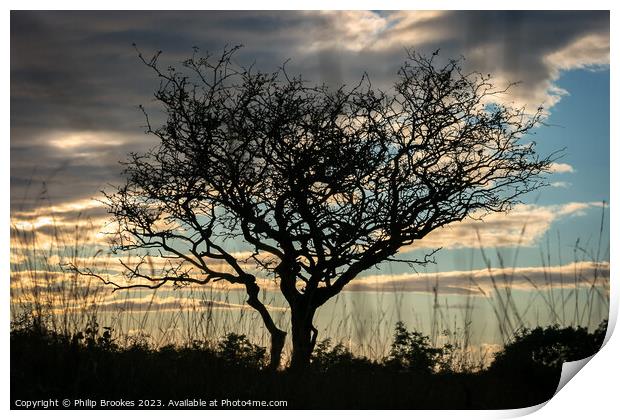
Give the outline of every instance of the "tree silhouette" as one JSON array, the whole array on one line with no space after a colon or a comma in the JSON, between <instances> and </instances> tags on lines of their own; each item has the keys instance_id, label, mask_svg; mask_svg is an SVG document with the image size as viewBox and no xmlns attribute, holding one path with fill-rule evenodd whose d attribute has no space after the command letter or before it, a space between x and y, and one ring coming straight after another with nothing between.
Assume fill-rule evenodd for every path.
<instances>
[{"instance_id":1,"label":"tree silhouette","mask_svg":"<svg viewBox=\"0 0 620 420\"><path fill-rule=\"evenodd\" d=\"M460 59L437 65L437 53L427 57L409 51L390 94L374 88L365 75L356 86L331 89L324 85L312 85L282 68L272 74L234 64L235 47L217 57L200 55L198 50L178 68L161 69L158 53L151 59L140 58L161 80L154 97L162 105L167 120L159 127L152 127L146 112L147 132L160 138L158 146L145 154L131 154L125 169L126 183L113 193L106 194L109 210L120 227L113 248L118 251L139 251L143 257L138 264L123 263L131 283L118 288L202 284L222 280L245 287L248 304L259 312L271 338L271 367L279 366L286 333L276 326L267 307L259 298L259 273L272 274L290 308L292 344L291 368L307 366L318 335L312 321L316 310L367 269L385 261L402 261L413 265L431 262L434 251L418 259L396 253L438 228L463 219L508 210L520 196L543 185L542 173L547 170L553 157L539 158L532 143L520 140L541 121L541 109L533 114L497 103L496 95L506 91L494 88L489 75L463 72ZM152 251L167 261L158 273L146 263ZM241 241L253 249L249 253L232 252Z\"/></svg>"}]
</instances>

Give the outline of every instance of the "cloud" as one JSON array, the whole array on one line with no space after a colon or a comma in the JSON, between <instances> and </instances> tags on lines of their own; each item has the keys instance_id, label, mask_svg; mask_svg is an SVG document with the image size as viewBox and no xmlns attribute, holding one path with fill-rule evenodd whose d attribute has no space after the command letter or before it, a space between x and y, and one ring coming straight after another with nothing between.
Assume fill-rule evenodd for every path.
<instances>
[{"instance_id":1,"label":"cloud","mask_svg":"<svg viewBox=\"0 0 620 420\"><path fill-rule=\"evenodd\" d=\"M129 152L142 152L152 145L147 137L119 131L92 131L72 130L68 127L59 131L53 128L39 132L30 128L21 133L20 128L12 129L11 144L11 212L35 211L40 207L57 207L69 202L81 202L90 201L93 197L101 198L100 191L112 185L120 185L122 181L121 172L123 168L118 162L127 160Z\"/></svg>"},{"instance_id":2,"label":"cloud","mask_svg":"<svg viewBox=\"0 0 620 420\"><path fill-rule=\"evenodd\" d=\"M226 310L254 310L245 303L246 297L245 290L237 287L223 288L218 285L189 287L178 290L169 285L162 287L155 293L147 289L136 289L113 292L113 288L104 284L98 280L84 276L76 276L71 273L59 271L47 271L42 268L35 273L28 271L12 271L11 276L11 299L13 303L21 305L36 302L46 305L57 312L86 310L94 308L103 312L170 311L190 310L195 311ZM270 301L265 301L265 306L271 311L285 311L286 308L272 305ZM228 299L237 299L237 302L232 302Z\"/></svg>"},{"instance_id":3,"label":"cloud","mask_svg":"<svg viewBox=\"0 0 620 420\"><path fill-rule=\"evenodd\" d=\"M376 86L389 89L404 56L404 47L412 47L425 53L442 48L441 58L465 55L466 67L495 75L497 83L522 82L506 99L519 104L554 104L566 93L555 84L562 71L578 68L598 68L607 66L609 53L609 12L563 11L412 11L390 12L349 11L191 11L16 11L11 14L11 207L36 207L41 182L46 181L46 194L54 204L92 197L107 183L120 183L120 162L131 151L144 151L155 143L155 138L143 135L144 118L136 105L143 104L152 111L154 124L162 120L151 97L158 80L139 62L131 45L134 41L146 53L163 49L163 65L176 64L190 54L193 46L217 52L225 45L246 44L237 61L271 72L291 57L287 68L294 74L303 73L305 80L335 84L356 82L366 70Z\"/></svg>"},{"instance_id":4,"label":"cloud","mask_svg":"<svg viewBox=\"0 0 620 420\"><path fill-rule=\"evenodd\" d=\"M512 82L520 82L504 100L534 109L540 105L550 108L568 93L555 84L562 71L584 68L595 69L605 68L609 63L609 14L605 12L528 11L397 11L383 14L373 20L373 26L365 30L363 26L356 27L356 42L347 43L347 50L355 50L365 57L380 56L378 63L370 66L376 73L389 77L389 73L376 71L387 63L401 63L403 49L409 48L429 52L440 48L444 57L466 57L465 66L469 69L492 74L497 85L506 85ZM349 21L356 18L356 14L333 14L342 28L351 28L356 26ZM343 49L335 36L334 41L321 43L325 50ZM331 32L327 29L322 36L327 39ZM351 63L355 63L355 58L348 58ZM337 35L347 31L339 29Z\"/></svg>"},{"instance_id":5,"label":"cloud","mask_svg":"<svg viewBox=\"0 0 620 420\"><path fill-rule=\"evenodd\" d=\"M579 38L562 48L546 56L545 59L548 63L550 67L555 69L556 71L583 68L588 68L595 70L601 67L606 67L609 63L610 45L608 33L597 33L589 35L585 35Z\"/></svg>"},{"instance_id":6,"label":"cloud","mask_svg":"<svg viewBox=\"0 0 620 420\"><path fill-rule=\"evenodd\" d=\"M123 273L125 269L119 261L119 257L132 268L141 261L136 255L111 255L109 251L109 237L104 232L112 232L114 228L100 203L93 200L80 200L51 207L49 213L42 210L15 212L12 219L11 253L12 271L26 270L34 264L44 267L59 267L58 262L65 264L70 262L80 267L110 275L112 280L121 285L124 281ZM572 202L564 204L541 206L530 204L519 204L507 213L474 214L472 218L467 218L435 230L422 239L400 250L401 254L420 250L441 248L445 250L455 249L529 247L536 246L554 223L564 218L584 216L589 209L603 206L602 202ZM241 268L260 277L265 275L252 258L253 253L243 249L242 244L230 245L237 249L232 252L239 262ZM164 270L180 263L178 259L160 258L156 252L149 257L147 264L142 267L145 271L154 270L153 275L157 276ZM232 273L232 268L221 260L207 260L208 266L217 271ZM185 263L185 268L190 269L193 276L201 279L202 273ZM75 256L75 239L79 240L80 254ZM32 253L33 247L38 250L36 257ZM266 279L265 286L271 287L270 281Z\"/></svg>"},{"instance_id":7,"label":"cloud","mask_svg":"<svg viewBox=\"0 0 620 420\"><path fill-rule=\"evenodd\" d=\"M498 83L521 82L511 93L511 99L533 108L541 104L548 108L556 104L566 92L557 86L556 82L562 71L586 67L594 68L607 65L609 61L609 13L552 12L554 11L539 12L525 11L514 12L500 11L482 11L477 13L461 12L447 12L427 22L425 27L440 32L435 38L423 43L420 47L436 45L449 54L460 53L466 57L468 67L493 74ZM421 31L420 25L414 25Z\"/></svg>"},{"instance_id":8,"label":"cloud","mask_svg":"<svg viewBox=\"0 0 620 420\"><path fill-rule=\"evenodd\" d=\"M535 246L555 221L568 216L583 216L588 208L601 206L603 203L592 203L574 202L560 205L540 206L529 204L519 204L507 213L492 213L479 220L468 218L460 222L456 222L439 229L433 231L421 240L400 251L407 252L415 249L436 248L450 249L479 247L490 248L519 247Z\"/></svg>"},{"instance_id":9,"label":"cloud","mask_svg":"<svg viewBox=\"0 0 620 420\"><path fill-rule=\"evenodd\" d=\"M152 311L154 312L163 311L196 310L196 311L213 310L253 310L250 306L221 301L207 300L186 298L171 296L164 297L154 296L145 296L140 298L134 298L107 300L97 305L98 310L106 312L117 312L121 311L125 312Z\"/></svg>"},{"instance_id":10,"label":"cloud","mask_svg":"<svg viewBox=\"0 0 620 420\"><path fill-rule=\"evenodd\" d=\"M562 265L537 267L503 267L437 272L363 275L356 278L344 288L345 292L387 292L391 293L414 292L449 294L470 294L491 297L499 290L545 293L554 288L596 287L604 291L609 287L610 265L608 261L577 261ZM28 277L28 273L11 273L11 298L14 303L24 304L37 298L39 302L49 303L57 310L84 310L93 305L100 311L115 312L197 310L253 310L244 303L245 292L238 289L238 304L217 296L222 292L227 295L232 290L200 287L183 289L177 292L170 287L164 288L156 296L147 290L111 293L110 289L98 283L91 284L83 279L78 281L68 279L65 273L41 273L36 281ZM269 311L287 311L284 307L268 304ZM278 288L273 284L264 286L266 290L274 291Z\"/></svg>"},{"instance_id":11,"label":"cloud","mask_svg":"<svg viewBox=\"0 0 620 420\"><path fill-rule=\"evenodd\" d=\"M549 167L549 171L553 173L574 173L575 171L573 167L569 164L565 163L552 162Z\"/></svg>"},{"instance_id":12,"label":"cloud","mask_svg":"<svg viewBox=\"0 0 620 420\"><path fill-rule=\"evenodd\" d=\"M100 132L79 131L73 132L58 133L47 140L51 146L64 152L69 156L74 157L86 158L93 157L98 158L101 150L115 148L122 145L126 142L123 137L109 132Z\"/></svg>"},{"instance_id":13,"label":"cloud","mask_svg":"<svg viewBox=\"0 0 620 420\"><path fill-rule=\"evenodd\" d=\"M610 262L581 261L558 266L538 267L495 268L474 270L454 271L431 273L410 273L391 275L380 274L360 277L354 280L346 286L345 290L354 291L418 292L426 292L433 293L435 287L438 293L449 294L483 294L489 296L494 292L494 281L501 290L508 286L512 290L530 291L561 287L566 288L598 286L603 287L609 287Z\"/></svg>"},{"instance_id":14,"label":"cloud","mask_svg":"<svg viewBox=\"0 0 620 420\"><path fill-rule=\"evenodd\" d=\"M308 17L309 27L315 28L306 33L307 42L302 42L297 49L302 52L310 53L328 49L343 49L349 51L360 51L369 47L384 31L388 21L379 15L370 11L328 11L308 12L304 15ZM323 21L317 25L312 25L313 21Z\"/></svg>"},{"instance_id":15,"label":"cloud","mask_svg":"<svg viewBox=\"0 0 620 420\"><path fill-rule=\"evenodd\" d=\"M561 181L557 181L559 182L551 182L550 185L551 187L558 188L570 188L571 185L573 185L569 182Z\"/></svg>"}]
</instances>

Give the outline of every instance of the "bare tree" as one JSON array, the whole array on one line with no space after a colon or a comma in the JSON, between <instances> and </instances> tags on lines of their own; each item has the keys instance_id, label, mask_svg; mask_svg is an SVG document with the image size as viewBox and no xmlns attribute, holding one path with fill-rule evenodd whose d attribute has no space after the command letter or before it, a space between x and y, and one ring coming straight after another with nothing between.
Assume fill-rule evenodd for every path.
<instances>
[{"instance_id":1,"label":"bare tree","mask_svg":"<svg viewBox=\"0 0 620 420\"><path fill-rule=\"evenodd\" d=\"M237 65L232 60L236 47L217 57L194 55L183 63L182 71L158 65L159 54L142 61L155 72L161 83L155 94L168 119L161 127L153 128L147 118L147 132L160 138L159 146L144 155L131 154L125 170L127 182L107 197L109 209L119 226L115 250L148 253L154 250L168 262L158 275L143 269L144 261L125 267L132 286L157 288L163 285L205 284L220 280L245 286L248 304L259 312L272 338L271 366L278 367L286 333L276 326L266 306L259 299L259 273L273 274L291 310L292 368L307 366L318 335L313 320L316 310L367 269L385 261L400 261L415 265L431 262L434 251L416 260L399 251L445 225L471 217L508 210L522 195L543 185L542 173L548 169L553 157L539 158L532 143L521 139L541 121L541 109L533 114L497 103L497 95L503 92L494 88L489 75L463 72L460 59L437 65L437 53L427 57L409 51L390 94L373 88L366 75L357 86L331 89L323 85L311 86L300 77L291 77L283 67L270 74ZM230 251L240 240L253 249L250 257Z\"/></svg>"}]
</instances>

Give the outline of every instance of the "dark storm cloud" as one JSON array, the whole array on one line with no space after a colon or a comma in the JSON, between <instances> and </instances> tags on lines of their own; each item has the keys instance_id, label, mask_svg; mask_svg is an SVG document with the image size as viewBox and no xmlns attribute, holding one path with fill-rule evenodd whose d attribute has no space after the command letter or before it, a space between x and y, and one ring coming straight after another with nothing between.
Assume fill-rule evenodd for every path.
<instances>
[{"instance_id":1,"label":"dark storm cloud","mask_svg":"<svg viewBox=\"0 0 620 420\"><path fill-rule=\"evenodd\" d=\"M463 54L467 57L470 67L497 74L511 81L522 81L524 90L532 90L539 95L549 88L548 84L553 77L559 63L553 63L548 56L556 52L562 52L588 35L600 43L593 48L590 44L582 47L588 51L579 51L584 54L585 62L578 62L578 57L563 57L567 60L574 60L568 65L577 66L592 64L599 64L608 60L609 48L609 14L604 12L556 11L483 11L478 13L461 12L447 13L431 21L425 22L417 29L421 31L443 28L438 34L438 41L429 41L430 46L443 44L447 46L447 51L450 55ZM411 29L410 26L399 30Z\"/></svg>"},{"instance_id":2,"label":"dark storm cloud","mask_svg":"<svg viewBox=\"0 0 620 420\"><path fill-rule=\"evenodd\" d=\"M376 85L387 88L403 59L405 46L428 52L441 47L443 57L466 55L468 67L496 74L500 81L523 81L523 86L513 94L517 100L536 103L557 101L560 92L552 85L561 70L607 64L609 51L609 14L605 12L401 12L382 13L359 12L208 12L116 12L11 12L11 200L14 207L19 200L24 205L25 188L47 179L47 192L54 202L75 200L93 196L107 183L119 182L119 163L128 151L143 150L155 140L143 135L143 117L137 108L140 103L155 111L152 93L158 82L149 70L139 63L131 43L136 43L145 54L163 49L163 64L175 64L190 54L193 46L217 52L226 45L245 44L237 60L246 64L255 61L258 68L271 72L290 57L289 71L303 74L307 80L335 84L356 82L365 70ZM25 205L35 206L36 201L32 200Z\"/></svg>"}]
</instances>

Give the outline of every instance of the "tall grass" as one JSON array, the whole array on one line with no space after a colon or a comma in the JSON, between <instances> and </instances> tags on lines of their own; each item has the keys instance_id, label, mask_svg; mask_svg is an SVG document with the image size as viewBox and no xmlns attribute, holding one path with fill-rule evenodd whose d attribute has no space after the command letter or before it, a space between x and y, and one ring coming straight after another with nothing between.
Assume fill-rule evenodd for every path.
<instances>
[{"instance_id":1,"label":"tall grass","mask_svg":"<svg viewBox=\"0 0 620 420\"><path fill-rule=\"evenodd\" d=\"M215 345L217 339L231 332L247 335L254 342L262 346L268 346L268 336L257 313L244 304L244 291L233 288L189 287L178 290L163 288L153 292L135 289L116 292L98 280L66 269L68 265L95 268L100 271L114 270L115 257L109 254L93 234L99 227L85 217L78 216L73 227L57 221L53 212L40 211L11 224L11 321L16 325L28 317L44 328L71 336L94 324L108 328L117 344L124 346L143 344L157 348L169 345ZM518 252L510 266L496 249L496 257L503 274L495 276L488 249L480 247L480 252L489 274L491 290L485 290L471 278L471 293L464 295L464 302L455 309L441 293L438 283L429 285L429 322L415 321L417 315L411 316L402 292L368 294L362 300L350 298L354 292L341 294L319 312L320 337L342 343L356 354L374 360L382 360L388 355L394 324L408 317L414 319L413 329L427 332L434 347L449 345L453 350L450 362L454 370L474 371L487 364L494 351L475 337L478 333L473 326L480 302L484 302L494 315L494 327L499 333L502 345L510 342L521 329L537 326L526 319L534 309L545 312L543 319L537 318L537 324L593 327L606 317L609 307L609 278L597 268L583 294L583 276L577 263L572 278L560 277L558 285L545 269L546 282L542 285L526 277L541 306L532 299L524 307L515 300L514 282L522 280L516 272ZM572 249L573 261L593 261L596 265L609 259L609 248L604 249L605 212L603 208L598 242L592 252L578 241ZM273 314L277 323L285 330L290 326L287 312L277 308L285 306L283 301L275 292L263 291L263 300L274 308ZM541 265L546 268L551 267L551 245L547 243L546 249L541 249ZM558 232L556 259L562 263L561 240ZM42 226L40 217L44 216L51 218Z\"/></svg>"}]
</instances>

